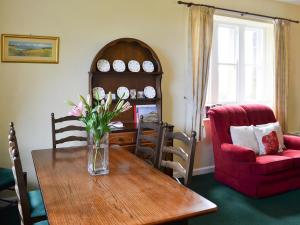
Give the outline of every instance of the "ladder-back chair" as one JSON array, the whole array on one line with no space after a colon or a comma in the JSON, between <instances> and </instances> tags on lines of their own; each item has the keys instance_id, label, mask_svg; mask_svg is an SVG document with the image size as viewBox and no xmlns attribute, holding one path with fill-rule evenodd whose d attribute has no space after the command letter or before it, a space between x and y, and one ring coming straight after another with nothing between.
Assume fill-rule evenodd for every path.
<instances>
[{"instance_id":1,"label":"ladder-back chair","mask_svg":"<svg viewBox=\"0 0 300 225\"><path fill-rule=\"evenodd\" d=\"M12 124L11 122L8 139L9 143L9 153L12 165L12 171L14 176L15 182L15 190L17 195L18 201L18 207L22 225L32 225L37 222L47 219L45 210L40 190L34 190L27 193L27 183L24 174L21 162L19 150L15 131L13 122Z\"/></svg>"},{"instance_id":2,"label":"ladder-back chair","mask_svg":"<svg viewBox=\"0 0 300 225\"><path fill-rule=\"evenodd\" d=\"M195 152L196 146L196 133L194 130L189 138L185 133L181 132L173 132L167 129L169 125L165 124L163 127L161 146L159 153L158 168L169 168L178 173L184 180L183 184L186 186L189 186L191 181L193 169ZM186 162L184 167L180 162L174 161L164 160L164 154L171 154L175 155L180 158L180 160ZM173 143L176 143L176 141L182 142L183 145L186 146L185 150L180 146L167 146L167 144L170 139L173 140ZM181 183L177 177L173 177L180 183Z\"/></svg>"}]
</instances>

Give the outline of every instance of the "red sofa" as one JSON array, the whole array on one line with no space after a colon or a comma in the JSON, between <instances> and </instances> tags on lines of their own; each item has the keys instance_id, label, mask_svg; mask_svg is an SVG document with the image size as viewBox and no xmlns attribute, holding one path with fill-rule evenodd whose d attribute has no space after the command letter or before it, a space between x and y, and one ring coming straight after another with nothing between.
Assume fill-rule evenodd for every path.
<instances>
[{"instance_id":1,"label":"red sofa","mask_svg":"<svg viewBox=\"0 0 300 225\"><path fill-rule=\"evenodd\" d=\"M211 125L212 138L215 163L215 179L247 195L255 197L265 197L290 190L300 188L300 137L284 135L284 143L287 149L277 155L267 155L257 156L251 149L231 144L230 126L245 126L263 124L277 121L272 110L267 106L252 104L253 105L227 106L222 106L210 109L209 114Z\"/></svg>"}]
</instances>

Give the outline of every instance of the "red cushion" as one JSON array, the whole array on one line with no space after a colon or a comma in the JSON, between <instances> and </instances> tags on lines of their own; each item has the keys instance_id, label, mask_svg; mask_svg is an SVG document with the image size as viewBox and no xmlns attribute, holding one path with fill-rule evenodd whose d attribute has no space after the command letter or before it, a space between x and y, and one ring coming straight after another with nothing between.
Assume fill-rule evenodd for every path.
<instances>
[{"instance_id":1,"label":"red cushion","mask_svg":"<svg viewBox=\"0 0 300 225\"><path fill-rule=\"evenodd\" d=\"M289 169L293 167L293 159L288 157L277 155L264 155L256 157L256 163L253 164L252 169L253 173L257 174L264 175L270 174L282 171Z\"/></svg>"},{"instance_id":2,"label":"red cushion","mask_svg":"<svg viewBox=\"0 0 300 225\"><path fill-rule=\"evenodd\" d=\"M294 162L294 166L296 167L300 167L300 150L297 150L288 149L284 150L281 154L283 156L292 158Z\"/></svg>"}]
</instances>

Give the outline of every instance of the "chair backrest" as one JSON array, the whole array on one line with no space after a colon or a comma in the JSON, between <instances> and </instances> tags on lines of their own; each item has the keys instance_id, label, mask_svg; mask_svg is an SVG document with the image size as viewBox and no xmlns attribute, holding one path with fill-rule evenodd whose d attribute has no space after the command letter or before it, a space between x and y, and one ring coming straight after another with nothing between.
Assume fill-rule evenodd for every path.
<instances>
[{"instance_id":1,"label":"chair backrest","mask_svg":"<svg viewBox=\"0 0 300 225\"><path fill-rule=\"evenodd\" d=\"M139 121L136 144L135 154L145 159L145 161L157 168L158 164L158 160L159 150L161 145L162 127L163 125L161 121L159 122L145 122L143 118L143 116L141 116L139 120ZM145 131L149 131L150 130L154 131L154 135L147 135L146 136ZM151 144L145 145L145 141Z\"/></svg>"},{"instance_id":2,"label":"chair backrest","mask_svg":"<svg viewBox=\"0 0 300 225\"><path fill-rule=\"evenodd\" d=\"M76 136L72 135L59 139L58 140L56 134L61 134L66 132L75 131L85 131L85 128L81 126L72 125L68 125L57 129L56 126L56 124L70 121L79 121L78 117L72 116L67 116L59 118L55 118L55 117L54 113L51 113L52 131L52 138L53 146L54 150L56 148L58 144L62 144L68 142L78 141L83 142L87 142L87 137L83 135L81 136Z\"/></svg>"},{"instance_id":3,"label":"chair backrest","mask_svg":"<svg viewBox=\"0 0 300 225\"><path fill-rule=\"evenodd\" d=\"M168 130L168 126L166 123L163 127L163 129L161 145L158 164L158 168L163 168L161 167L169 168L178 173L180 177L184 178L184 185L189 186L191 181L193 169L195 152L196 146L196 132L194 131L192 132L190 137L182 132L173 132ZM175 155L180 158L180 161L186 162L184 167L180 162L164 160L164 154L171 154ZM180 146L167 146L167 144L170 139L174 141L180 141L186 146L185 150ZM181 183L177 177L173 177L180 183Z\"/></svg>"},{"instance_id":4,"label":"chair backrest","mask_svg":"<svg viewBox=\"0 0 300 225\"><path fill-rule=\"evenodd\" d=\"M13 122L12 124L11 122L10 127L8 139L9 145L9 153L12 165L12 169L15 181L15 189L18 199L18 208L19 210L22 223L23 224L27 225L32 223L31 219L30 214L29 202L28 202L26 182L21 162L16 135Z\"/></svg>"}]
</instances>

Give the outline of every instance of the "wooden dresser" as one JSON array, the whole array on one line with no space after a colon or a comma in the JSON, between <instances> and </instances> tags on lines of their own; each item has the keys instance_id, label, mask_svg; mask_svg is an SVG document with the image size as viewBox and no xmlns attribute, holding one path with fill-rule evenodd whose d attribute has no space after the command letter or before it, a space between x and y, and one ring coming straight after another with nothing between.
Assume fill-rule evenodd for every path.
<instances>
[{"instance_id":1,"label":"wooden dresser","mask_svg":"<svg viewBox=\"0 0 300 225\"><path fill-rule=\"evenodd\" d=\"M131 38L122 38L113 41L104 46L95 56L91 65L89 76L89 92L92 97L92 91L94 87L102 87L105 91L105 93L111 92L116 94L118 87L123 86L129 89L134 89L137 91L143 91L146 86L151 86L155 88L156 93L156 97L152 99L142 98L144 99L127 99L131 104L132 106L139 105L156 105L159 120L162 120L162 102L161 81L163 72L160 61L158 57L151 47L139 40ZM137 125L134 120L134 106L132 109L122 114L114 120L123 122L124 128L113 130L110 136L110 144L119 145L133 152L136 143ZM100 72L97 67L97 62L101 59L105 59L109 61L111 67L109 72ZM114 72L112 65L114 60L123 60L126 65L126 70L123 72ZM140 72L130 72L127 65L130 60L135 60L139 62L141 66ZM154 72L148 73L143 71L142 64L146 60L151 61L154 65ZM113 106L118 101L113 99ZM149 131L149 135L153 135L153 132ZM149 143L145 143L146 146Z\"/></svg>"}]
</instances>

